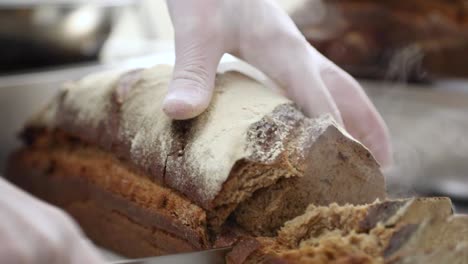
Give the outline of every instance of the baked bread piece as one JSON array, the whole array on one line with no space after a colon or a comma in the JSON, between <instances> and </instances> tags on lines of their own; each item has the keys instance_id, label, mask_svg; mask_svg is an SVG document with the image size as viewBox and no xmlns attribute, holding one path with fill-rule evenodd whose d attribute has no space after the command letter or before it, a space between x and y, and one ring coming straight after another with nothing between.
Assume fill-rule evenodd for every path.
<instances>
[{"instance_id":1,"label":"baked bread piece","mask_svg":"<svg viewBox=\"0 0 468 264\"><path fill-rule=\"evenodd\" d=\"M464 258L462 249L466 248L468 240L468 216L452 215L452 208L449 198L414 198L413 199L378 202L369 205L359 206L339 206L335 204L328 207L310 206L304 214L286 223L275 238L267 237L245 238L239 242L227 257L228 263L421 263L433 256L444 263L449 260L454 260L458 263L468 263L468 259Z\"/></svg>"},{"instance_id":2,"label":"baked bread piece","mask_svg":"<svg viewBox=\"0 0 468 264\"><path fill-rule=\"evenodd\" d=\"M28 147L17 152L11 156L7 175L17 185L48 202L56 205L67 211L80 225L85 232L95 243L128 257L140 257L206 249L211 247L207 225L206 211L169 188L155 184L139 171L131 166L121 162L111 154L89 144L82 143L79 139L71 137L61 132L35 131L34 139Z\"/></svg>"},{"instance_id":3,"label":"baked bread piece","mask_svg":"<svg viewBox=\"0 0 468 264\"><path fill-rule=\"evenodd\" d=\"M308 4L295 12L292 17L309 42L329 58L355 76L377 78L392 78L419 81L437 76L462 77L468 76L467 63L468 51L468 0L462 0L414 0L410 1L400 0L385 0L381 1L365 0L350 0L346 1L328 0L321 1L307 0ZM324 2L319 7L318 2Z\"/></svg>"},{"instance_id":4,"label":"baked bread piece","mask_svg":"<svg viewBox=\"0 0 468 264\"><path fill-rule=\"evenodd\" d=\"M100 244L128 256L146 256L210 248L225 226L233 225L256 234L273 235L281 225L275 218L290 219L303 212L309 203L326 204L333 202L363 204L385 196L384 181L378 165L368 151L341 129L327 116L311 119L305 117L288 99L276 94L258 83L238 73L225 73L217 76L214 98L208 110L197 118L185 121L172 121L162 112L162 102L173 70L167 65L149 69L132 71L124 74L113 72L89 76L77 82L69 83L53 101L27 125L23 133L26 146L12 156L7 175L11 181L48 201L59 205L72 214L91 237ZM255 208L267 208L263 218ZM278 200L279 194L287 199Z\"/></svg>"}]
</instances>

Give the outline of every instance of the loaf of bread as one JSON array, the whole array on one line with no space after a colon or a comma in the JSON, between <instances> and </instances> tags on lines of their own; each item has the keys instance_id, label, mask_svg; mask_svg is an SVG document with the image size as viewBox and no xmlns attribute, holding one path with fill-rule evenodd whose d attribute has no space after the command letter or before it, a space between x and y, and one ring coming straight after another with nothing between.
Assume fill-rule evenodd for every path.
<instances>
[{"instance_id":1,"label":"loaf of bread","mask_svg":"<svg viewBox=\"0 0 468 264\"><path fill-rule=\"evenodd\" d=\"M327 263L468 263L467 253L468 245L468 216L452 215L452 207L449 199L443 198L413 198L413 199L378 202L362 206L353 206L349 205L341 206L334 204L328 207L318 206L310 206L303 215L285 223L275 238L269 237L247 237L241 240L227 256L228 263L312 263L316 264Z\"/></svg>"},{"instance_id":2,"label":"loaf of bread","mask_svg":"<svg viewBox=\"0 0 468 264\"><path fill-rule=\"evenodd\" d=\"M333 61L357 77L386 78L421 81L437 76L454 77L468 77L468 0L413 0L409 1L401 0L385 0L381 1L367 0L350 0L346 1L328 0L308 0L306 5L293 14L293 19L311 44Z\"/></svg>"},{"instance_id":3,"label":"loaf of bread","mask_svg":"<svg viewBox=\"0 0 468 264\"><path fill-rule=\"evenodd\" d=\"M125 73L111 72L93 75L67 84L45 109L32 118L21 134L26 145L11 155L7 173L9 180L37 196L64 209L74 217L89 237L102 246L129 257L142 257L212 248L216 245L230 245L240 234L274 236L285 221L302 214L310 203L318 206L336 203L366 204L385 197L384 180L378 165L368 150L350 136L328 116L307 119L290 101L242 74L231 72L217 75L213 100L208 110L196 118L184 121L173 121L162 112L162 100L166 93L172 70L170 66L158 66L153 68L136 70Z\"/></svg>"}]
</instances>

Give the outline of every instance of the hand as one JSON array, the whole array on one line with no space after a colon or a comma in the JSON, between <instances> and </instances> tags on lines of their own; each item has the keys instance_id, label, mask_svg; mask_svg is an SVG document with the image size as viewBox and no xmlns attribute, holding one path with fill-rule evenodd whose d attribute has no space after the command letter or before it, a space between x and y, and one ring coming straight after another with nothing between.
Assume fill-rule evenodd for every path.
<instances>
[{"instance_id":1,"label":"hand","mask_svg":"<svg viewBox=\"0 0 468 264\"><path fill-rule=\"evenodd\" d=\"M70 218L63 212L34 198L13 186L0 177L0 262L5 264L24 263L72 264L91 263L103 263L97 253L88 242L82 236L79 230Z\"/></svg>"},{"instance_id":2,"label":"hand","mask_svg":"<svg viewBox=\"0 0 468 264\"><path fill-rule=\"evenodd\" d=\"M235 55L261 70L285 90L286 95L290 98L308 115L312 117L325 113L329 113L350 132L349 133L368 147L384 168L392 162L388 131L381 117L359 84L349 75L323 56L308 43L296 27L288 15L271 0L167 0L168 6L175 32L176 61L171 84L164 102L164 111L173 119L189 119L201 114L208 106L212 96L217 66L223 54L228 53Z\"/></svg>"}]
</instances>

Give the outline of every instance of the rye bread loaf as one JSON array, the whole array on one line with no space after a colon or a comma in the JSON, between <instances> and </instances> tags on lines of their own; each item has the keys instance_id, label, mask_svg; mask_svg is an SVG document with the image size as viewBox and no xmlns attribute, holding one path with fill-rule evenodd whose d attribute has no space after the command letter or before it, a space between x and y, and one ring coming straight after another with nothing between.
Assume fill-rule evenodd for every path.
<instances>
[{"instance_id":1,"label":"rye bread loaf","mask_svg":"<svg viewBox=\"0 0 468 264\"><path fill-rule=\"evenodd\" d=\"M297 110L292 102L239 73L230 72L218 75L213 100L208 110L199 117L185 121L170 120L162 111L162 100L166 93L172 70L168 65L123 73L110 72L90 76L76 82L68 83L49 105L28 123L22 135L27 145L12 156L7 175L13 182L46 200L64 208L73 215L91 237L100 244L130 256L155 255L210 248L225 226L236 225L245 231L265 235L274 235L282 222L302 213L309 203L326 204L333 202L363 204L385 196L384 181L378 165L368 150L351 137L328 116L310 119ZM117 232L121 225L126 232ZM130 241L134 246L124 248Z\"/></svg>"}]
</instances>

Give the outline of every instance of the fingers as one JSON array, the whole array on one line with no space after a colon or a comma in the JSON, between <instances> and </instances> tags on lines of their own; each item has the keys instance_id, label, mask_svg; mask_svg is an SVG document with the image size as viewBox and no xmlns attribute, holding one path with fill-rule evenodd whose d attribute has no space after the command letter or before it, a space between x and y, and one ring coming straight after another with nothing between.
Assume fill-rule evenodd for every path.
<instances>
[{"instance_id":1,"label":"fingers","mask_svg":"<svg viewBox=\"0 0 468 264\"><path fill-rule=\"evenodd\" d=\"M259 30L240 32L241 44L239 55L245 60L261 70L278 83L286 90L286 94L307 114L312 117L327 113L331 113L339 123L344 124L345 128L357 139L364 143L371 151L384 168L392 162L388 131L382 119L358 83L346 73L324 57L307 42L288 16L272 2L259 0L253 2L258 3L263 2L263 6L255 8L250 7L241 11L251 18L245 18L241 21L251 21L255 25L261 25Z\"/></svg>"},{"instance_id":2,"label":"fingers","mask_svg":"<svg viewBox=\"0 0 468 264\"><path fill-rule=\"evenodd\" d=\"M55 248L58 249L55 255L60 257L60 259L65 259L65 262L56 262L59 263L69 263L73 264L86 263L94 264L103 263L103 261L96 249L86 237L84 237L81 231L74 221L69 215L57 208L48 205L44 205L48 207L45 209L49 218L49 224L57 230L58 235L55 236L60 239L56 239L60 246Z\"/></svg>"},{"instance_id":3,"label":"fingers","mask_svg":"<svg viewBox=\"0 0 468 264\"><path fill-rule=\"evenodd\" d=\"M83 238L82 238L78 240L74 240L78 243L73 247L74 251L73 249L69 254L70 263L75 264L87 263L94 264L99 264L104 263L101 257L97 252L93 245L87 240Z\"/></svg>"},{"instance_id":4,"label":"fingers","mask_svg":"<svg viewBox=\"0 0 468 264\"><path fill-rule=\"evenodd\" d=\"M253 24L256 30L241 31L239 34L241 46L237 52L240 57L259 69L271 78L286 90L286 94L308 115L312 117L327 113L332 115L338 123L342 123L340 113L330 93L321 79L320 72L316 62L316 52L307 42L286 13L278 7L271 1L254 1L258 6L247 5L240 12L247 16L241 21L248 21Z\"/></svg>"},{"instance_id":5,"label":"fingers","mask_svg":"<svg viewBox=\"0 0 468 264\"><path fill-rule=\"evenodd\" d=\"M262 71L282 87L287 95L311 118L327 113L332 115L337 122L345 126L350 133L368 147L384 168L392 162L388 131L382 119L359 85L355 80L324 57L307 42L287 14L272 1L266 0L248 0L228 1L206 0L173 0L167 2L175 30L176 62L173 79L164 103L164 110L171 117L177 119L186 119L194 117L204 111L211 100L216 69L223 52L233 53Z\"/></svg>"},{"instance_id":6,"label":"fingers","mask_svg":"<svg viewBox=\"0 0 468 264\"><path fill-rule=\"evenodd\" d=\"M204 4L196 3L199 1L168 1L168 5L175 32L175 45L176 59L173 73L173 77L169 87L168 93L163 104L163 109L168 116L175 119L187 119L192 118L200 114L207 108L212 97L217 66L224 52L221 34L222 34L222 24L214 14L217 8L216 1L204 0Z\"/></svg>"},{"instance_id":7,"label":"fingers","mask_svg":"<svg viewBox=\"0 0 468 264\"><path fill-rule=\"evenodd\" d=\"M53 264L57 263L103 263L97 252L86 241L82 236L78 228L68 215L56 208L46 204L38 200L9 184L0 178L0 245L7 245L8 247L0 247L0 259L9 260L4 263L49 263Z\"/></svg>"},{"instance_id":8,"label":"fingers","mask_svg":"<svg viewBox=\"0 0 468 264\"><path fill-rule=\"evenodd\" d=\"M371 152L384 169L392 165L393 160L389 133L384 121L360 85L348 74L323 57L323 62L321 68L321 76L325 84L332 95L340 111L346 128L350 134L369 148Z\"/></svg>"},{"instance_id":9,"label":"fingers","mask_svg":"<svg viewBox=\"0 0 468 264\"><path fill-rule=\"evenodd\" d=\"M301 58L305 61L299 61L294 65L290 65L285 69L281 70L275 67L269 69L267 74L277 80L286 90L286 95L295 102L304 113L310 117L316 117L325 114L331 114L338 123L342 125L343 123L341 114L332 95L328 89L326 83L322 80L318 66L311 46L310 49L306 49L302 52L300 48L284 52L288 55L294 56L297 58Z\"/></svg>"}]
</instances>

